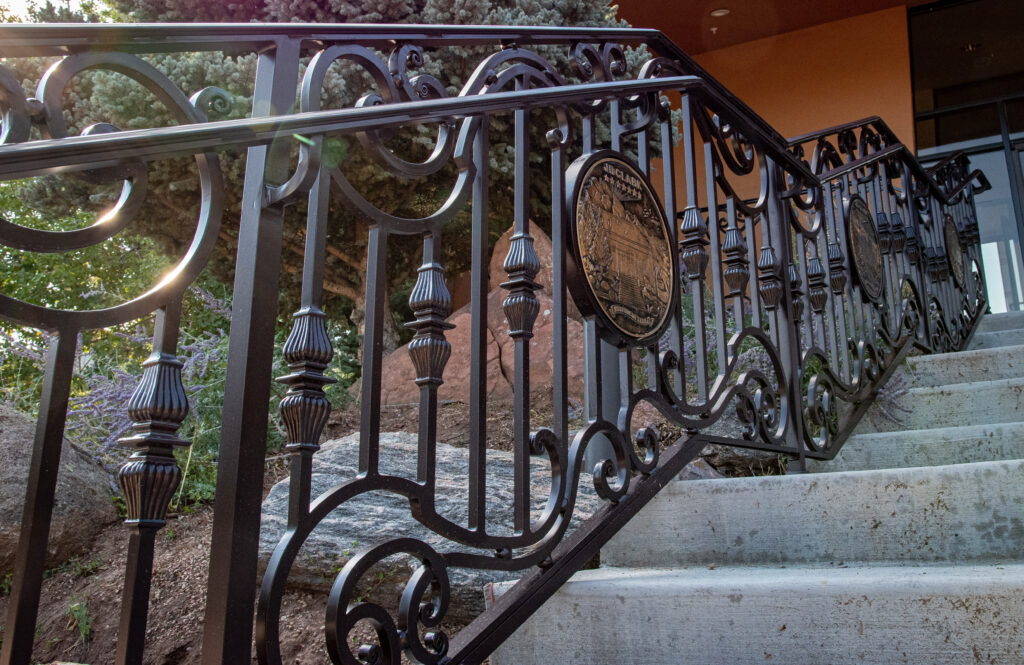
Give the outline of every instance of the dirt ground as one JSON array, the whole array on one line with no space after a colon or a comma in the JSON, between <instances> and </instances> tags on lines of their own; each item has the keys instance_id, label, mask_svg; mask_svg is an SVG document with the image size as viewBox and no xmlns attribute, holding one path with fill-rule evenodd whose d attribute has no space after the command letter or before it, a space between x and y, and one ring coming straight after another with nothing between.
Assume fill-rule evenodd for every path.
<instances>
[{"instance_id":1,"label":"dirt ground","mask_svg":"<svg viewBox=\"0 0 1024 665\"><path fill-rule=\"evenodd\" d=\"M92 552L48 572L44 583L33 657L37 663L64 662L103 665L114 663L128 536L128 529L118 522L97 534ZM146 665L193 665L199 663L212 522L213 506L202 506L193 511L173 516L157 536L145 659ZM293 589L285 594L281 616L282 661L286 664L318 665L330 663L323 632L327 596ZM265 492L287 472L283 459L268 463ZM351 636L356 645L374 641L371 628L361 626ZM9 597L0 597L0 617L5 616ZM460 630L461 625L442 626L449 636Z\"/></svg>"}]
</instances>

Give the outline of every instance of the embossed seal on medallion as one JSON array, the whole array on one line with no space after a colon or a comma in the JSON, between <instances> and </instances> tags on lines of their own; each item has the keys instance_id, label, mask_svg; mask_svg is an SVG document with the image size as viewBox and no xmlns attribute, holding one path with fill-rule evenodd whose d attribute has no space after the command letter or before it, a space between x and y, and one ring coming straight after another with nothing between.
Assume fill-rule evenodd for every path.
<instances>
[{"instance_id":1,"label":"embossed seal on medallion","mask_svg":"<svg viewBox=\"0 0 1024 665\"><path fill-rule=\"evenodd\" d=\"M962 289L965 288L966 276L966 269L963 251L958 231L953 217L947 213L944 220L944 233L946 245L946 250L950 271L958 287Z\"/></svg>"},{"instance_id":2,"label":"embossed seal on medallion","mask_svg":"<svg viewBox=\"0 0 1024 665\"><path fill-rule=\"evenodd\" d=\"M602 151L579 158L570 170L571 216L573 268L570 272L570 287L581 311L598 316L605 324L602 334L609 341L634 345L649 343L661 335L667 326L678 283L678 265L669 227L661 205L645 177L617 152Z\"/></svg>"},{"instance_id":3,"label":"embossed seal on medallion","mask_svg":"<svg viewBox=\"0 0 1024 665\"><path fill-rule=\"evenodd\" d=\"M884 290L884 267L878 234L869 209L865 201L860 196L852 196L846 203L846 221L851 260L862 293L869 300L875 302L881 300Z\"/></svg>"}]
</instances>

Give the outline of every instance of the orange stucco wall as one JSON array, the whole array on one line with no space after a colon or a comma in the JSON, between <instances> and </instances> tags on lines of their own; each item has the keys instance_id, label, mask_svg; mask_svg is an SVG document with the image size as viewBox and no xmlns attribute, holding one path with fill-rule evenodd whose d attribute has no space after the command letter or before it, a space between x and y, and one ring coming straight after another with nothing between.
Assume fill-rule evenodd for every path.
<instances>
[{"instance_id":1,"label":"orange stucco wall","mask_svg":"<svg viewBox=\"0 0 1024 665\"><path fill-rule=\"evenodd\" d=\"M905 7L897 7L695 55L697 61L785 137L790 137L872 115L880 115L903 142L913 147L913 110L907 18Z\"/></svg>"}]
</instances>

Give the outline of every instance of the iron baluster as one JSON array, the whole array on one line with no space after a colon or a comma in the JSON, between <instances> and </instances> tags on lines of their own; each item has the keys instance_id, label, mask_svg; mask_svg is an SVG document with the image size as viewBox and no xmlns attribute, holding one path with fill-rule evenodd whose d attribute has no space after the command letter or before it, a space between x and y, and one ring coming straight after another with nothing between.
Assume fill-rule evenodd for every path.
<instances>
[{"instance_id":1,"label":"iron baluster","mask_svg":"<svg viewBox=\"0 0 1024 665\"><path fill-rule=\"evenodd\" d=\"M306 518L309 509L313 455L319 448L319 441L332 407L324 392L325 387L337 381L325 374L334 354L326 323L326 316L322 310L323 268L327 230L330 178L325 169L321 169L310 190L303 264L303 277L300 309L293 315L294 323L282 351L291 373L276 379L290 388L278 407L287 432L287 449L291 455L288 525L293 528Z\"/></svg>"},{"instance_id":2,"label":"iron baluster","mask_svg":"<svg viewBox=\"0 0 1024 665\"><path fill-rule=\"evenodd\" d=\"M664 197L663 204L670 223L670 240L678 249L679 243L679 226L675 221L678 215L678 200L676 190L676 175L674 151L673 126L670 105L666 102L660 105L660 131ZM672 314L672 321L669 328L665 345L668 351L678 359L683 358L682 337L682 309L678 306ZM678 367L671 375L671 388L677 396L684 395L684 373ZM664 365L663 358L668 357L663 354L663 349L659 346L659 362ZM653 380L649 385L658 385Z\"/></svg>"},{"instance_id":3,"label":"iron baluster","mask_svg":"<svg viewBox=\"0 0 1024 665\"><path fill-rule=\"evenodd\" d=\"M489 278L487 249L488 243L489 199L489 118L483 117L478 120L473 140L473 160L477 167L473 183L472 206L471 308L472 313L470 362L469 483L468 527L486 533L487 388L486 373L488 362L488 340L490 333L487 327Z\"/></svg>"},{"instance_id":4,"label":"iron baluster","mask_svg":"<svg viewBox=\"0 0 1024 665\"><path fill-rule=\"evenodd\" d=\"M4 637L0 661L5 665L28 665L31 661L52 514L77 342L78 331L71 329L59 332L50 339L47 351L39 414L37 420L17 553L15 559L13 580L5 623Z\"/></svg>"},{"instance_id":5,"label":"iron baluster","mask_svg":"<svg viewBox=\"0 0 1024 665\"><path fill-rule=\"evenodd\" d=\"M685 279L689 280L688 293L692 299L694 330L694 349L695 377L698 403L707 401L708 391L706 340L704 325L704 282L708 259L707 247L709 243L707 226L699 208L696 169L696 149L694 131L695 120L691 97L682 95L682 114L683 142L685 154L685 179L687 190L687 201L679 228L681 243L681 260L686 270ZM711 178L714 171L705 172L705 178Z\"/></svg>"},{"instance_id":6,"label":"iron baluster","mask_svg":"<svg viewBox=\"0 0 1024 665\"><path fill-rule=\"evenodd\" d=\"M503 267L509 279L501 285L509 292L502 305L509 327L509 336L514 340L514 364L515 368L513 449L514 453L514 527L517 533L529 532L530 488L529 450L530 418L530 351L529 342L533 335L533 327L539 312L539 302L535 293L540 287L535 278L541 267L533 245L533 239L529 232L529 174L528 115L526 111L515 111L515 144L516 152L513 233Z\"/></svg>"},{"instance_id":7,"label":"iron baluster","mask_svg":"<svg viewBox=\"0 0 1024 665\"><path fill-rule=\"evenodd\" d=\"M166 524L166 512L183 475L173 455L174 448L189 445L177 436L177 430L188 413L189 407L181 377L182 362L176 355L182 303L178 300L157 312L152 355L145 362L143 376L128 404L128 411L133 421L133 435L121 440L122 444L136 449L118 473L118 480L126 505L126 524L131 528L118 642L117 665L142 664L143 657L156 533Z\"/></svg>"},{"instance_id":8,"label":"iron baluster","mask_svg":"<svg viewBox=\"0 0 1024 665\"><path fill-rule=\"evenodd\" d=\"M568 420L569 397L568 392L568 317L565 261L566 249L565 206L560 203L566 200L565 163L564 144L571 140L557 128L548 132L546 136L551 153L552 205L552 286L553 346L552 359L553 389L552 399L553 411L553 430L558 438L560 452L564 457L568 452L569 425Z\"/></svg>"},{"instance_id":9,"label":"iron baluster","mask_svg":"<svg viewBox=\"0 0 1024 665\"><path fill-rule=\"evenodd\" d=\"M409 299L410 307L416 319L409 325L417 331L408 348L416 373L416 382L420 389L420 412L417 480L424 485L424 495L430 504L415 507L428 512L433 512L432 499L434 495L437 433L437 389L443 381L442 376L451 353L451 345L445 338L445 331L454 327L445 320L451 310L451 299L444 280L444 270L438 262L440 239L440 229L423 236L423 263L418 272L417 280Z\"/></svg>"},{"instance_id":10,"label":"iron baluster","mask_svg":"<svg viewBox=\"0 0 1024 665\"><path fill-rule=\"evenodd\" d=\"M262 490L274 336L277 312L283 204L266 205L267 186L286 181L288 165L287 144L280 142L273 146L261 145L248 149L238 244L221 437L214 513L202 657L203 665L229 665L241 653L251 652L254 601L253 582L256 576L259 522L244 516L259 515ZM293 106L298 78L300 39L279 38L272 48L259 54L252 116L269 116Z\"/></svg>"}]
</instances>

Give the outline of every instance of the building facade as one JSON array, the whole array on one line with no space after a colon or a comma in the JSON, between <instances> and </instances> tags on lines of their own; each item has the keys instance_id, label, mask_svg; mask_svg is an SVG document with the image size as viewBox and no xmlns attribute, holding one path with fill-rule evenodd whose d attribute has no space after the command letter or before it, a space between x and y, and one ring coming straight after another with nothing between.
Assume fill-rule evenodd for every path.
<instances>
[{"instance_id":1,"label":"building facade","mask_svg":"<svg viewBox=\"0 0 1024 665\"><path fill-rule=\"evenodd\" d=\"M1024 309L1024 266L1020 249L1024 230L1024 64L1024 4L1018 0L949 0L933 3L886 0L861 0L845 3L804 0L707 0L670 6L654 0L624 0L618 13L636 27L658 27L782 134L789 137L871 116L880 115L904 143L913 147L926 166L960 150L969 154L974 167L983 169L994 187L977 198L985 274L993 313Z\"/></svg>"}]
</instances>

